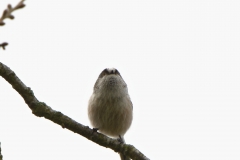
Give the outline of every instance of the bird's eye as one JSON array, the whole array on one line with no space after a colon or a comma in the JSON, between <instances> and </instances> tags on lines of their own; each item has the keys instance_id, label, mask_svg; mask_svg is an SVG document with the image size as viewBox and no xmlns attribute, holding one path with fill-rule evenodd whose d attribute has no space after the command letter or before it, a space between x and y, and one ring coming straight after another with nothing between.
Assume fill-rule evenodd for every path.
<instances>
[{"instance_id":1,"label":"bird's eye","mask_svg":"<svg viewBox=\"0 0 240 160\"><path fill-rule=\"evenodd\" d=\"M120 73L116 68L115 70L115 74L120 76L121 77Z\"/></svg>"},{"instance_id":2,"label":"bird's eye","mask_svg":"<svg viewBox=\"0 0 240 160\"><path fill-rule=\"evenodd\" d=\"M109 74L107 68L105 69L100 73L99 78L101 78L107 74Z\"/></svg>"}]
</instances>

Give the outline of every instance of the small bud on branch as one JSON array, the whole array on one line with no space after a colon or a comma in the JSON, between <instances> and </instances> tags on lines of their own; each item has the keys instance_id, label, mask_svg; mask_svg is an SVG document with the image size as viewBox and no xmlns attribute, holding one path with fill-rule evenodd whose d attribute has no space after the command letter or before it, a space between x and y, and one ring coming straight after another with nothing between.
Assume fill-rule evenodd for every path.
<instances>
[{"instance_id":1,"label":"small bud on branch","mask_svg":"<svg viewBox=\"0 0 240 160\"><path fill-rule=\"evenodd\" d=\"M4 43L0 44L0 48L1 46L5 51L5 47L9 44L6 42L2 42Z\"/></svg>"}]
</instances>

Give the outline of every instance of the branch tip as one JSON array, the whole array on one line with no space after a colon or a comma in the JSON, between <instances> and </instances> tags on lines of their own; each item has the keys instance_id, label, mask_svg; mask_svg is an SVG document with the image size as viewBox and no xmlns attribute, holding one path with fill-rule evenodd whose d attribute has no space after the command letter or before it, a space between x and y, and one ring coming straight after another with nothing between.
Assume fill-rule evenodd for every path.
<instances>
[{"instance_id":1,"label":"branch tip","mask_svg":"<svg viewBox=\"0 0 240 160\"><path fill-rule=\"evenodd\" d=\"M9 15L10 20L11 19L14 19L14 16L13 15Z\"/></svg>"},{"instance_id":2,"label":"branch tip","mask_svg":"<svg viewBox=\"0 0 240 160\"><path fill-rule=\"evenodd\" d=\"M8 9L11 10L12 8L11 4L8 4Z\"/></svg>"},{"instance_id":3,"label":"branch tip","mask_svg":"<svg viewBox=\"0 0 240 160\"><path fill-rule=\"evenodd\" d=\"M2 42L4 43L0 44L0 47L4 48L2 49L5 50L5 47L9 44L6 42Z\"/></svg>"}]
</instances>

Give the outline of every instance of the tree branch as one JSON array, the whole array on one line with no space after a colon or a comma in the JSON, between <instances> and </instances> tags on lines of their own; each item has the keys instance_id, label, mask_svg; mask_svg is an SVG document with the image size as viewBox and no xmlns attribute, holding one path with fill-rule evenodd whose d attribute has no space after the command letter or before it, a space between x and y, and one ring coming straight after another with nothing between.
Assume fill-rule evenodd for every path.
<instances>
[{"instance_id":1,"label":"tree branch","mask_svg":"<svg viewBox=\"0 0 240 160\"><path fill-rule=\"evenodd\" d=\"M87 126L85 126L75 121L74 120L58 111L53 110L53 109L48 106L43 102L38 101L34 94L32 90L24 84L10 68L0 62L0 74L6 81L10 83L15 90L20 94L25 101L25 102L29 107L32 111L33 114L39 117L44 117L49 120L57 124L62 126L62 128L67 128L67 129L85 137L86 138L102 146L108 148L110 148L116 152L119 152L133 159L134 160L148 160L148 158L133 146L132 145L122 144L120 143L116 140L108 137L100 133L96 132L95 132Z\"/></svg>"},{"instance_id":2,"label":"tree branch","mask_svg":"<svg viewBox=\"0 0 240 160\"><path fill-rule=\"evenodd\" d=\"M3 23L4 19L9 18L10 19L14 19L14 15L13 17L12 12L18 9L24 8L25 7L24 0L21 0L13 9L12 6L10 4L6 7L8 8L4 10L1 18L0 19L0 26L6 25L5 24L4 21Z\"/></svg>"},{"instance_id":3,"label":"tree branch","mask_svg":"<svg viewBox=\"0 0 240 160\"><path fill-rule=\"evenodd\" d=\"M12 6L10 4L6 7L8 8L4 10L1 18L0 19L0 26L1 26L5 25L4 21L3 23L4 19L8 18L10 19L14 19L14 15L13 17L12 12L18 9L24 8L25 6L24 1L26 0L21 0L13 9ZM9 44L5 42L1 44L0 43L0 48L3 48L5 51L5 47Z\"/></svg>"}]
</instances>

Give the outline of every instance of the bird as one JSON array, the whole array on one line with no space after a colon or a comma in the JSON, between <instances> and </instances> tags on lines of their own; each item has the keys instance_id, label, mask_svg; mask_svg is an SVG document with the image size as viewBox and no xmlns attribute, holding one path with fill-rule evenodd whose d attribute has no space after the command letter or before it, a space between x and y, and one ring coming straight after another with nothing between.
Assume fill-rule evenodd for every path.
<instances>
[{"instance_id":1,"label":"bird","mask_svg":"<svg viewBox=\"0 0 240 160\"><path fill-rule=\"evenodd\" d=\"M88 107L88 115L90 122L94 129L99 131L99 132L104 134L113 138L118 138L119 142L125 143L124 136L127 131L130 127L132 123L133 117L133 106L132 102L128 93L128 88L120 73L117 69L113 68L106 68L101 72L96 81L93 88L93 92L89 100ZM123 160L127 159L126 155L120 154L121 159Z\"/></svg>"}]
</instances>

